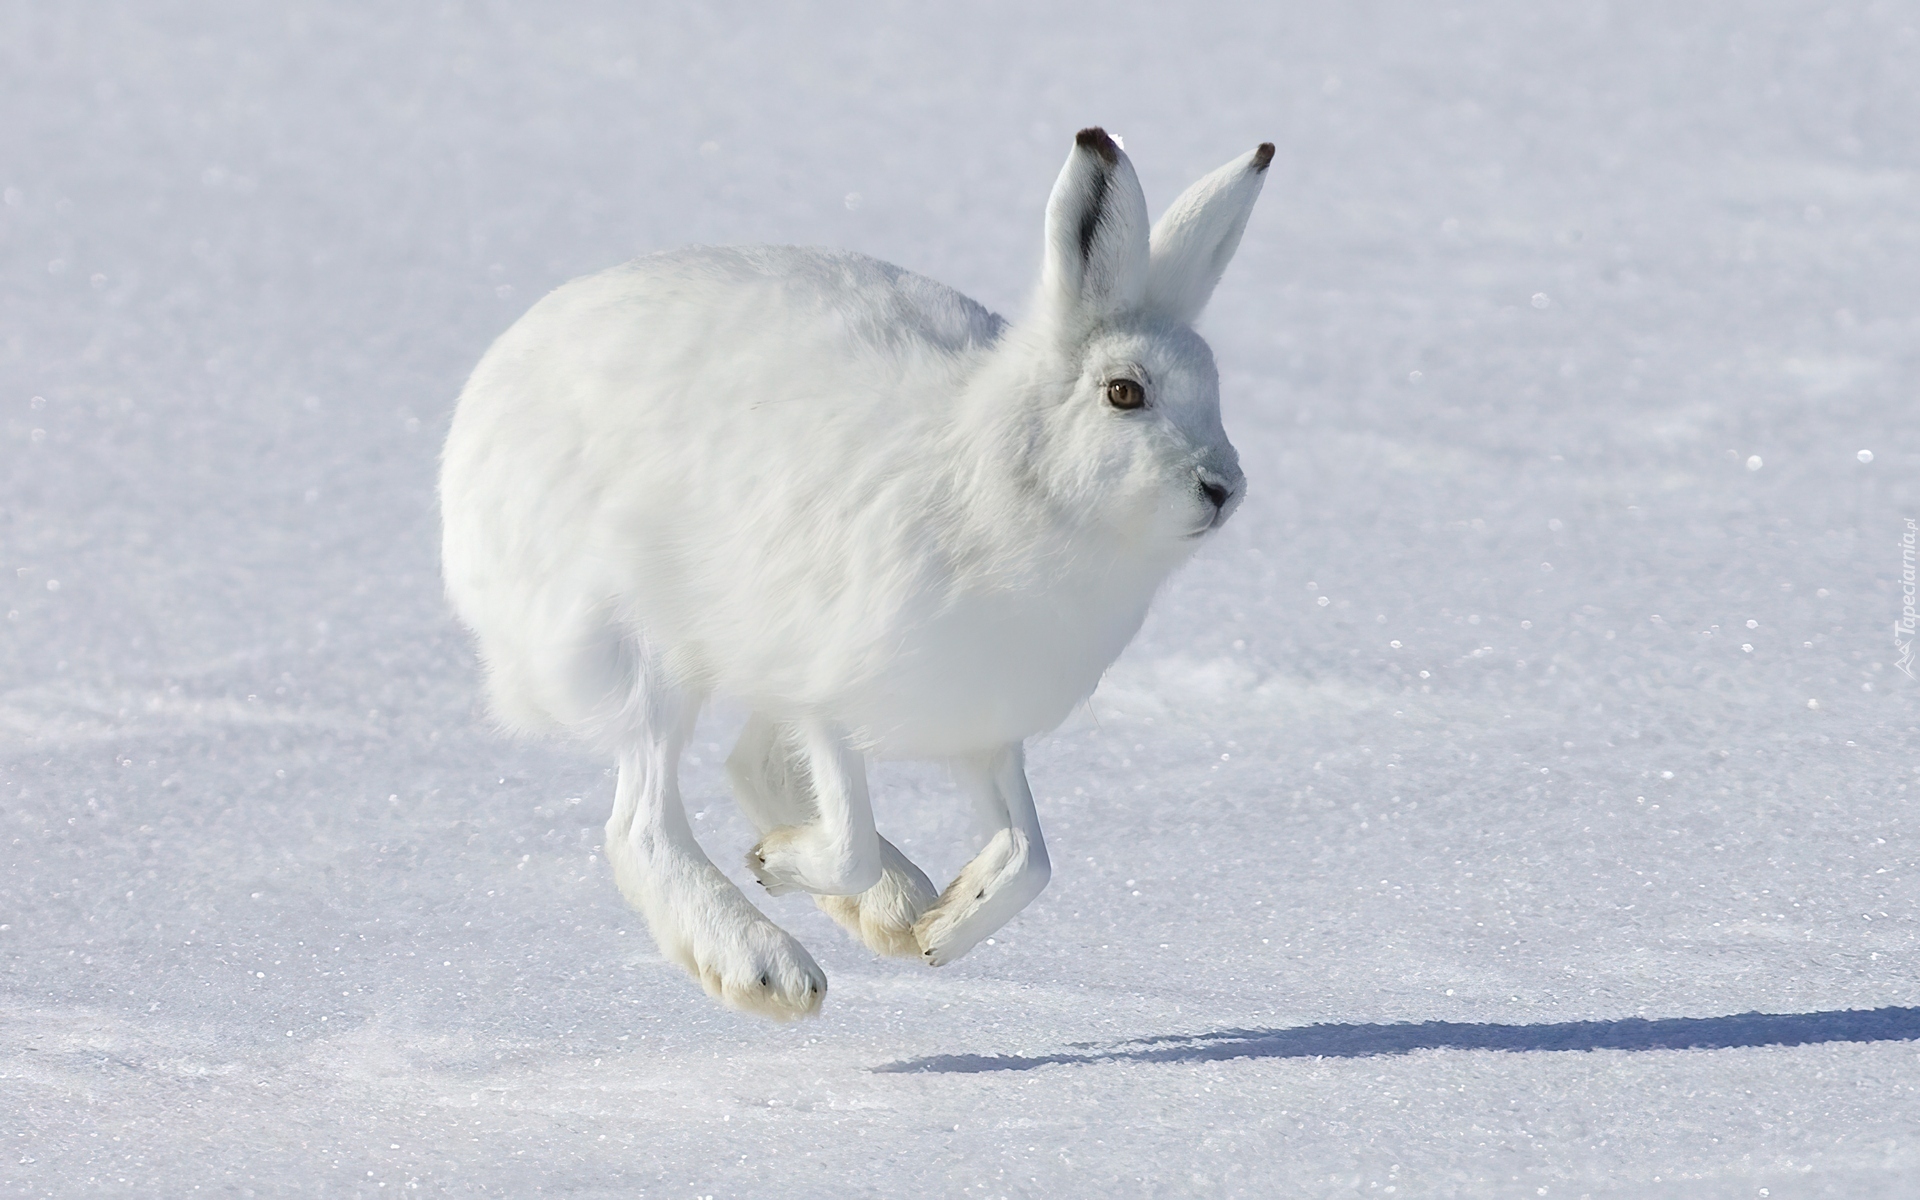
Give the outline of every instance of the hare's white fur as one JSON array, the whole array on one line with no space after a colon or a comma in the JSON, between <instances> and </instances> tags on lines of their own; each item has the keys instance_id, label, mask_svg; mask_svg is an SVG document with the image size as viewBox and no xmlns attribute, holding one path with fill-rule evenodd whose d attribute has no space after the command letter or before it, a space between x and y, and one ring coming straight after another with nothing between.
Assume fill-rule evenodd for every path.
<instances>
[{"instance_id":1,"label":"hare's white fur","mask_svg":"<svg viewBox=\"0 0 1920 1200\"><path fill-rule=\"evenodd\" d=\"M569 731L618 756L619 780L606 846L622 890L642 910L661 949L729 1004L781 1018L816 1011L826 980L803 947L763 917L706 858L688 828L676 788L677 757L707 696L729 695L755 713L728 767L740 804L764 835L748 864L770 891L803 890L870 947L940 965L987 937L1045 887L1048 861L1022 767L1022 740L1063 720L1137 631L1157 586L1238 503L1243 477L1219 420L1217 376L1208 347L1189 329L1237 244L1272 152L1266 145L1198 182L1151 231L1131 163L1103 132L1078 136L1049 203L1041 283L1029 314L1011 325L947 287L861 255L797 248L693 249L655 255L565 285L537 304L486 353L461 396L445 452L441 487L448 594L479 640L495 713L514 729ZM1000 829L944 894L874 829L864 776L866 755L944 759ZM1137 381L1147 402L1127 410L1110 401L1114 380Z\"/></svg>"}]
</instances>

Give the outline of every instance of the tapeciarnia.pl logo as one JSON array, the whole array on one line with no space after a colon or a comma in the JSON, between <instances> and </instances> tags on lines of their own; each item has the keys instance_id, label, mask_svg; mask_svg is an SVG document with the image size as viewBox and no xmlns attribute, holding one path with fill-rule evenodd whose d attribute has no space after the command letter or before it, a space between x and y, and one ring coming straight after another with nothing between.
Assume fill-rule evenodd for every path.
<instances>
[{"instance_id":1,"label":"tapeciarnia.pl logo","mask_svg":"<svg viewBox=\"0 0 1920 1200\"><path fill-rule=\"evenodd\" d=\"M1899 657L1895 665L1912 680L1915 676L1913 668L1915 659L1914 642L1916 627L1916 520L1908 517L1902 540L1902 557L1903 563L1901 577L1903 600L1902 615L1894 623L1894 638Z\"/></svg>"}]
</instances>

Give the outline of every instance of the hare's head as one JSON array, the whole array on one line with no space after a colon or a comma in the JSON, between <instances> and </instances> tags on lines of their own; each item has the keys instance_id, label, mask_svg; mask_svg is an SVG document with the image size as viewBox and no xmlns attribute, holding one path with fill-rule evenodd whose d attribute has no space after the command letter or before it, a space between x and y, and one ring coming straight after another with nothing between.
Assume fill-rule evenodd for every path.
<instances>
[{"instance_id":1,"label":"hare's head","mask_svg":"<svg viewBox=\"0 0 1920 1200\"><path fill-rule=\"evenodd\" d=\"M1217 374L1209 347L1191 328L1236 248L1274 150L1268 143L1193 184L1149 231L1144 195L1127 156L1104 130L1082 130L1054 188L1047 211L1045 257L1038 297L1020 333L1024 351L1043 362L1045 401L1036 416L1048 429L1037 445L1039 474L1056 496L1129 538L1179 552L1225 521L1243 496L1244 479L1220 418Z\"/></svg>"}]
</instances>

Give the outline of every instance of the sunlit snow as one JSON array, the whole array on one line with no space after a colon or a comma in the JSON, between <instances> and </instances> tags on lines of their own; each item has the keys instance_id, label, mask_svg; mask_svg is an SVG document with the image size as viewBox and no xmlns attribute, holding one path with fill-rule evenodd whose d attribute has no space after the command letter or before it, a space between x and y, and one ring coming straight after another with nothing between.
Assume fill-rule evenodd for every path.
<instances>
[{"instance_id":1,"label":"sunlit snow","mask_svg":"<svg viewBox=\"0 0 1920 1200\"><path fill-rule=\"evenodd\" d=\"M1920 982L1915 870L1920 744L1908 590L1920 496L1920 13L1903 4L938 6L235 4L229 2L0 6L0 1191L7 1195L1223 1196L1882 1197L1920 1192ZM454 395L487 343L551 286L645 250L705 241L827 244L882 256L1015 313L1037 268L1043 203L1076 128L1123 133L1152 204L1262 140L1279 146L1263 197L1205 322L1251 491L1081 713L1029 751L1055 871L1050 890L989 944L941 971L870 957L799 896L764 901L831 977L823 1016L782 1028L720 1009L655 951L598 853L612 764L489 731L471 650L440 598L432 479ZM938 877L969 855L970 816L935 769L894 764L874 776L881 829ZM752 835L726 799L721 765L738 712L715 710L688 755L685 787L700 837L733 873Z\"/></svg>"}]
</instances>

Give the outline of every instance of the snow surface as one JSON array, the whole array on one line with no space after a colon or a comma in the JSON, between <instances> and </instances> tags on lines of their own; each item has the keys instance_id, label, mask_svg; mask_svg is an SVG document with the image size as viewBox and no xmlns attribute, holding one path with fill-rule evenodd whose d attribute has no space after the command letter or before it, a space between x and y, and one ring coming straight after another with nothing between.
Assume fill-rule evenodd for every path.
<instances>
[{"instance_id":1,"label":"snow surface","mask_svg":"<svg viewBox=\"0 0 1920 1200\"><path fill-rule=\"evenodd\" d=\"M1920 40L1912 4L1655 3L1088 6L251 5L155 2L0 6L0 1194L862 1196L1885 1196L1920 1193L1916 684L1895 667L1902 530L1920 514ZM1252 492L1237 518L1176 582L1083 716L1030 749L1056 869L1052 889L990 945L943 971L871 959L797 896L768 903L832 977L822 1018L781 1028L721 1010L656 955L595 851L612 784L600 761L488 732L470 650L439 595L432 476L453 395L486 344L548 287L641 250L699 242L816 242L874 253L1015 311L1036 266L1042 203L1075 128L1096 121L1125 136L1153 202L1263 139L1281 147L1264 197L1207 320ZM932 769L877 770L881 825L937 876L969 853L966 813ZM731 867L749 840L719 776L729 714L715 713L689 760L688 796L717 859Z\"/></svg>"}]
</instances>

